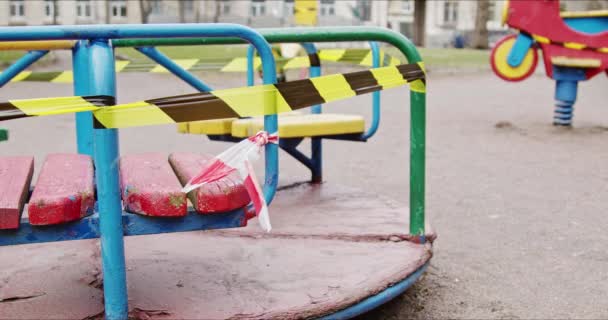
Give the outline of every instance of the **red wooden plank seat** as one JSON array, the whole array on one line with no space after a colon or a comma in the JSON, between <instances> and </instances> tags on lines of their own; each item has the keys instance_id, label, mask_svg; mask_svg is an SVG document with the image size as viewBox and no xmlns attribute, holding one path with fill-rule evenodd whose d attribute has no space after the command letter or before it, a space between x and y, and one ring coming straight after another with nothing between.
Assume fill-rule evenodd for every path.
<instances>
[{"instance_id":1,"label":"red wooden plank seat","mask_svg":"<svg viewBox=\"0 0 608 320\"><path fill-rule=\"evenodd\" d=\"M151 216L164 216L168 217L183 216L187 215L187 203L186 194L181 192L182 186L177 178L170 165L167 156L159 153L148 153L144 154L122 156L120 163L120 172L122 196L126 211Z\"/></svg>"},{"instance_id":2,"label":"red wooden plank seat","mask_svg":"<svg viewBox=\"0 0 608 320\"><path fill-rule=\"evenodd\" d=\"M33 157L0 157L0 229L18 229L21 214L29 193L29 189L33 173L33 167L34 161Z\"/></svg>"},{"instance_id":3,"label":"red wooden plank seat","mask_svg":"<svg viewBox=\"0 0 608 320\"><path fill-rule=\"evenodd\" d=\"M188 194L189 199L193 204L196 211L203 214L210 213L224 212L244 207L251 201L239 175L235 172L227 177L218 181L204 185ZM169 161L182 185L184 185L195 175L199 173L204 164L213 158L211 155L202 155L190 153L174 153L169 156Z\"/></svg>"},{"instance_id":4,"label":"red wooden plank seat","mask_svg":"<svg viewBox=\"0 0 608 320\"><path fill-rule=\"evenodd\" d=\"M52 225L77 220L92 212L94 208L94 179L93 164L91 156L75 154L50 154L46 158L28 205L28 215L31 225Z\"/></svg>"}]
</instances>

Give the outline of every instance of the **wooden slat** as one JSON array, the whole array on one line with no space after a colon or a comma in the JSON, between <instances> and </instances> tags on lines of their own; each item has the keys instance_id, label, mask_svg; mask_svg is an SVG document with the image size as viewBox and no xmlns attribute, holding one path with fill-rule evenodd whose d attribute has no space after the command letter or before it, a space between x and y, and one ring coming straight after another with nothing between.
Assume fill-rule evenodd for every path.
<instances>
[{"instance_id":1,"label":"wooden slat","mask_svg":"<svg viewBox=\"0 0 608 320\"><path fill-rule=\"evenodd\" d=\"M151 216L183 216L187 214L187 203L186 194L181 192L182 187L169 164L167 155L156 153L148 153L144 154L123 156L120 162L120 170L122 197L126 211Z\"/></svg>"},{"instance_id":2,"label":"wooden slat","mask_svg":"<svg viewBox=\"0 0 608 320\"><path fill-rule=\"evenodd\" d=\"M188 196L194 206L196 211L203 214L208 213L224 212L244 207L251 201L238 174L235 172L225 178L215 182L207 184L197 189L190 192ZM199 173L201 169L212 157L208 155L202 155L190 153L172 153L169 158L169 162L183 186L195 175Z\"/></svg>"},{"instance_id":3,"label":"wooden slat","mask_svg":"<svg viewBox=\"0 0 608 320\"><path fill-rule=\"evenodd\" d=\"M19 222L24 205L27 200L30 185L33 173L33 167L34 161L33 157L0 157L0 229L17 229L19 226Z\"/></svg>"},{"instance_id":4,"label":"wooden slat","mask_svg":"<svg viewBox=\"0 0 608 320\"><path fill-rule=\"evenodd\" d=\"M91 157L85 155L71 154L52 154L47 156L42 168L30 200L28 204L28 212L29 220L32 225L52 225L77 220L92 212L94 208L94 186L93 163Z\"/></svg>"}]
</instances>

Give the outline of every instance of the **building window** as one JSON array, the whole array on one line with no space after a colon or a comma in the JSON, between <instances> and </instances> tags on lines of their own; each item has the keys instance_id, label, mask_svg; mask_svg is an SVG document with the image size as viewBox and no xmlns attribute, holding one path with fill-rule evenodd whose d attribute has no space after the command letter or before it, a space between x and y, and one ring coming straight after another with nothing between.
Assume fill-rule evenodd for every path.
<instances>
[{"instance_id":1,"label":"building window","mask_svg":"<svg viewBox=\"0 0 608 320\"><path fill-rule=\"evenodd\" d=\"M82 18L87 18L91 17L91 0L77 0L76 7L76 9L77 17Z\"/></svg>"},{"instance_id":2,"label":"building window","mask_svg":"<svg viewBox=\"0 0 608 320\"><path fill-rule=\"evenodd\" d=\"M112 17L127 17L127 5L126 0L111 0L111 13Z\"/></svg>"},{"instance_id":3,"label":"building window","mask_svg":"<svg viewBox=\"0 0 608 320\"><path fill-rule=\"evenodd\" d=\"M25 15L24 0L11 0L9 4L9 9L11 18L12 17L24 17Z\"/></svg>"},{"instance_id":4,"label":"building window","mask_svg":"<svg viewBox=\"0 0 608 320\"><path fill-rule=\"evenodd\" d=\"M320 0L320 5L319 12L321 16L331 16L335 15L335 0Z\"/></svg>"},{"instance_id":5,"label":"building window","mask_svg":"<svg viewBox=\"0 0 608 320\"><path fill-rule=\"evenodd\" d=\"M283 13L287 16L292 16L294 13L294 0L284 0Z\"/></svg>"},{"instance_id":6,"label":"building window","mask_svg":"<svg viewBox=\"0 0 608 320\"><path fill-rule=\"evenodd\" d=\"M264 16L266 13L266 5L265 0L252 0L251 7L251 15L254 16Z\"/></svg>"},{"instance_id":7,"label":"building window","mask_svg":"<svg viewBox=\"0 0 608 320\"><path fill-rule=\"evenodd\" d=\"M226 15L230 14L231 9L229 0L223 0L219 2L219 12L224 15Z\"/></svg>"},{"instance_id":8,"label":"building window","mask_svg":"<svg viewBox=\"0 0 608 320\"><path fill-rule=\"evenodd\" d=\"M443 20L444 24L448 24L451 25L456 24L456 23L458 19L458 2L450 0L446 0L443 4L444 5L443 10Z\"/></svg>"},{"instance_id":9,"label":"building window","mask_svg":"<svg viewBox=\"0 0 608 320\"><path fill-rule=\"evenodd\" d=\"M56 0L45 0L45 13L46 17L51 18L52 18L59 15L58 9L57 2Z\"/></svg>"},{"instance_id":10,"label":"building window","mask_svg":"<svg viewBox=\"0 0 608 320\"><path fill-rule=\"evenodd\" d=\"M401 0L401 11L404 13L413 13L413 1L411 0Z\"/></svg>"}]
</instances>

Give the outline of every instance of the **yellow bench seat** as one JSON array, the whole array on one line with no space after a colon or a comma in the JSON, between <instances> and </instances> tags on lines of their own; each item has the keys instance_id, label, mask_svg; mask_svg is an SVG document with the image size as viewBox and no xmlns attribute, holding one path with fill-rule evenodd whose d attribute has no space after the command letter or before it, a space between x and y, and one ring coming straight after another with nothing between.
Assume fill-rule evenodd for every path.
<instances>
[{"instance_id":1,"label":"yellow bench seat","mask_svg":"<svg viewBox=\"0 0 608 320\"><path fill-rule=\"evenodd\" d=\"M278 125L280 138L292 138L321 136L364 133L365 129L365 122L363 117L357 115L335 114L310 114L296 115L285 117L279 117ZM232 122L232 136L242 138L248 137L253 135L259 131L263 130L263 117L255 117L257 118L242 119Z\"/></svg>"},{"instance_id":2,"label":"yellow bench seat","mask_svg":"<svg viewBox=\"0 0 608 320\"><path fill-rule=\"evenodd\" d=\"M231 133L232 127L232 122L239 118L226 118L224 119L209 120L178 123L178 132L188 134L215 135L226 135Z\"/></svg>"}]
</instances>

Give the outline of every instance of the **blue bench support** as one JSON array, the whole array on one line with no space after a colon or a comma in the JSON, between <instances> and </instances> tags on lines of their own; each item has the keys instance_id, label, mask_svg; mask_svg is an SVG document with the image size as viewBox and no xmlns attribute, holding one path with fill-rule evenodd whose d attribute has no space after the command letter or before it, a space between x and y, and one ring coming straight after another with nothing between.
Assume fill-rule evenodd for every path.
<instances>
[{"instance_id":1,"label":"blue bench support","mask_svg":"<svg viewBox=\"0 0 608 320\"><path fill-rule=\"evenodd\" d=\"M244 208L223 213L202 215L196 212L193 208L189 208L188 215L179 218L151 217L126 212L122 212L120 217L122 232L124 236L148 235L153 234L231 228L236 228L242 226L246 218ZM31 225L25 218L21 220L20 228L16 230L0 230L0 246L27 244L100 238L102 234L100 226L100 213L97 212L80 220L65 224L41 227Z\"/></svg>"}]
</instances>

